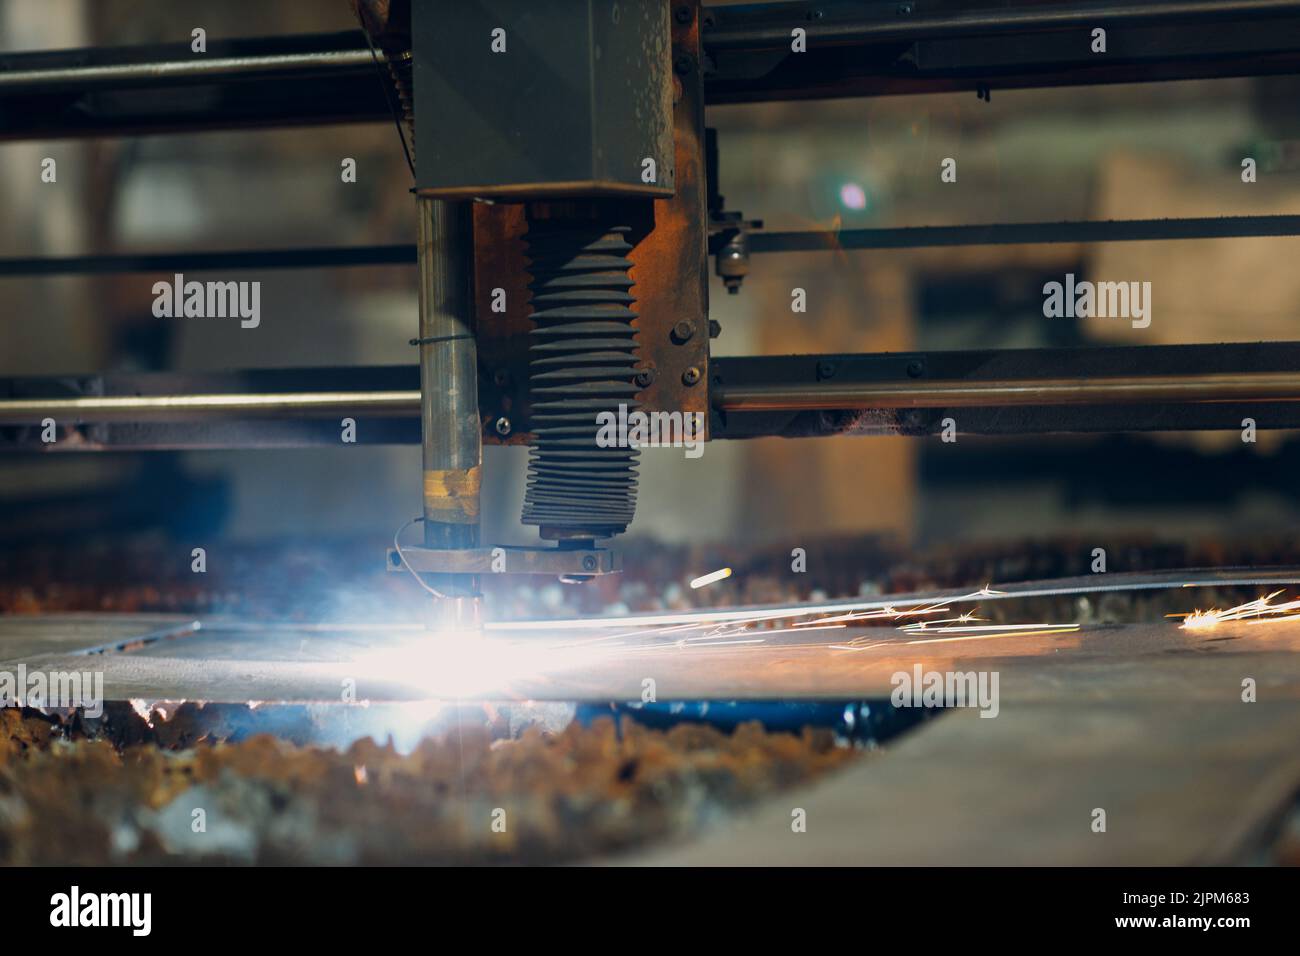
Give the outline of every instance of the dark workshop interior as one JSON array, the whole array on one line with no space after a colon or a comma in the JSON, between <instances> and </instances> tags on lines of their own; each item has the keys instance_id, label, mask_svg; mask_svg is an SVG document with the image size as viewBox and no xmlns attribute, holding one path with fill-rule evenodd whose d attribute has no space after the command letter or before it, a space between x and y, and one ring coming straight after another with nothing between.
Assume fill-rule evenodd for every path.
<instances>
[{"instance_id":1,"label":"dark workshop interior","mask_svg":"<svg viewBox=\"0 0 1300 956\"><path fill-rule=\"evenodd\" d=\"M13 866L482 864L1183 866L1300 865L1300 2L1233 0L702 3L698 0L172 0L0 0L0 863ZM611 425L657 421L660 448Z\"/></svg>"}]
</instances>

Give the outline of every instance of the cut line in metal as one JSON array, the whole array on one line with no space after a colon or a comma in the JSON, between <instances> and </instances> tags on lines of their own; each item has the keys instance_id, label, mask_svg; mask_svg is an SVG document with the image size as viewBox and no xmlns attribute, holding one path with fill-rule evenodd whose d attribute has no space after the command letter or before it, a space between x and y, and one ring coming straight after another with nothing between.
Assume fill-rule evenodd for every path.
<instances>
[{"instance_id":1,"label":"cut line in metal","mask_svg":"<svg viewBox=\"0 0 1300 956\"><path fill-rule=\"evenodd\" d=\"M933 591L891 595L868 600L827 602L796 605L756 605L720 611L710 610L614 617L498 622L487 624L486 629L531 631L600 629L618 627L637 627L766 619L776 620L813 614L884 609L902 605L976 602L1108 592L1207 587L1265 586L1277 584L1300 584L1300 567L1274 569L1190 569L1166 572L1116 572L1050 581L1023 582L990 586L978 591Z\"/></svg>"}]
</instances>

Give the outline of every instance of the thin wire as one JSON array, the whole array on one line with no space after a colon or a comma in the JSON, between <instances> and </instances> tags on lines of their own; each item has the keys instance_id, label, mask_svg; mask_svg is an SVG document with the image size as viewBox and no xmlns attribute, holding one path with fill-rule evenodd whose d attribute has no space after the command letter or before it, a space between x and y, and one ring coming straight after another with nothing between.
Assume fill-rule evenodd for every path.
<instances>
[{"instance_id":1,"label":"thin wire","mask_svg":"<svg viewBox=\"0 0 1300 956\"><path fill-rule=\"evenodd\" d=\"M447 596L432 587L420 577L407 560L399 541L401 533L411 526L426 520L422 515L406 522L395 532L393 540L394 548L398 555L402 564L422 588L437 598L446 598Z\"/></svg>"},{"instance_id":2,"label":"thin wire","mask_svg":"<svg viewBox=\"0 0 1300 956\"><path fill-rule=\"evenodd\" d=\"M384 93L397 129L408 167L414 181L416 173L413 161L406 139L399 111L393 101L392 94L389 88L390 81L396 83L395 77L390 74L386 74L378 59L378 55L358 6L357 14L362 32L365 37L380 78Z\"/></svg>"},{"instance_id":3,"label":"thin wire","mask_svg":"<svg viewBox=\"0 0 1300 956\"><path fill-rule=\"evenodd\" d=\"M415 338L410 339L408 344L414 346L428 344L434 344L442 342L463 339L471 339L476 336L466 333L459 333L450 335Z\"/></svg>"}]
</instances>

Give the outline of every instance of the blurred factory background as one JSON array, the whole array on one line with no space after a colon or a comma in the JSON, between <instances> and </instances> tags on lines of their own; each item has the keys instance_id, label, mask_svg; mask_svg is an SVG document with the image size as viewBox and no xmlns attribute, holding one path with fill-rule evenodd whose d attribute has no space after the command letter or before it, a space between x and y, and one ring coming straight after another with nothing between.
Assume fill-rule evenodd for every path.
<instances>
[{"instance_id":1,"label":"blurred factory background","mask_svg":"<svg viewBox=\"0 0 1300 956\"><path fill-rule=\"evenodd\" d=\"M710 107L722 152L721 185L728 206L773 228L891 226L1300 212L1300 78L1279 77L992 93L989 103L966 94ZM712 443L698 461L668 449L645 452L634 536L792 546L813 536L878 535L910 545L1116 531L1170 537L1285 532L1296 525L1300 446L1291 432L1262 433L1253 445L1232 433L985 439L760 440ZM1247 341L1294 338L1300 309L1300 239L1262 238L1094 245L1000 246L757 257L739 296L714 281L710 309L723 331L712 347L719 355ZM0 257L413 242L416 229L409 174L392 124L5 144L0 115ZM244 542L315 533L383 537L419 510L420 449L341 445L334 449L0 457L0 539L206 533ZM124 369L212 369L414 362L417 269L411 266L277 271L221 277L262 281L262 325L152 317L154 275L0 279L0 376ZM344 30L355 25L345 0L303 3L187 2L144 7L122 0L0 0L0 51L181 41L201 25L211 38ZM1150 281L1154 321L1143 331L1114 320L1045 319L1042 285L1071 271L1082 278ZM525 543L532 533L518 524L526 454L521 447L484 450L484 539ZM1258 183L1241 183L1241 158L1257 159ZM940 182L940 162L957 159L957 183ZM344 157L357 160L357 183L339 181ZM57 160L57 184L41 183L41 161ZM789 309L795 286L809 293L806 314Z\"/></svg>"}]
</instances>

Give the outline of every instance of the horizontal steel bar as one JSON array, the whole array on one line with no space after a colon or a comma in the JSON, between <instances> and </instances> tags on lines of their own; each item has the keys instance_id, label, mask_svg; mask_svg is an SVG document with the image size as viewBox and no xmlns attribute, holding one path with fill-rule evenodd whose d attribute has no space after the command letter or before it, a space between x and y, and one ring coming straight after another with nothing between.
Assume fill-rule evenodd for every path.
<instances>
[{"instance_id":1,"label":"horizontal steel bar","mask_svg":"<svg viewBox=\"0 0 1300 956\"><path fill-rule=\"evenodd\" d=\"M104 422L196 421L215 418L238 419L261 417L318 417L350 412L373 415L405 415L418 413L420 398L419 390L397 391L313 392L288 393L168 395L22 399L0 400L0 424L35 424L52 417L58 425Z\"/></svg>"},{"instance_id":2,"label":"horizontal steel bar","mask_svg":"<svg viewBox=\"0 0 1300 956\"><path fill-rule=\"evenodd\" d=\"M278 127L391 120L385 68L378 68L360 30L225 40L210 37L206 56L194 56L188 43L0 53L0 140L136 135L254 127Z\"/></svg>"},{"instance_id":3,"label":"horizontal steel bar","mask_svg":"<svg viewBox=\"0 0 1300 956\"><path fill-rule=\"evenodd\" d=\"M1147 402L1161 403L1263 401L1300 401L1300 372L1279 373L1219 374L1198 375L968 382L964 381L886 384L829 382L715 387L712 397L715 407L727 411L791 411L866 408L933 408L1123 404Z\"/></svg>"},{"instance_id":4,"label":"horizontal steel bar","mask_svg":"<svg viewBox=\"0 0 1300 956\"><path fill-rule=\"evenodd\" d=\"M998 223L954 226L930 226L828 231L806 230L778 232L753 231L748 235L751 253L878 249L898 249L1011 244L1084 243L1300 236L1300 215L1285 215L1206 217L1171 219ZM0 276L154 273L397 265L415 264L417 251L414 243L367 246L171 253L153 253L0 259Z\"/></svg>"},{"instance_id":5,"label":"horizontal steel bar","mask_svg":"<svg viewBox=\"0 0 1300 956\"><path fill-rule=\"evenodd\" d=\"M1300 372L1284 372L1008 381L897 383L781 383L714 387L712 399L715 408L731 411L828 410L865 407L878 408L973 407L1024 405L1082 405L1162 402L1300 401ZM47 417L74 422L171 421L270 416L324 416L346 411L407 415L419 409L419 391L133 396L0 400L0 424L33 424Z\"/></svg>"},{"instance_id":6,"label":"horizontal steel bar","mask_svg":"<svg viewBox=\"0 0 1300 956\"><path fill-rule=\"evenodd\" d=\"M1244 416L1256 417L1260 430L1300 428L1300 403L1288 400L1300 392L1300 342L1266 342L1176 346L1142 346L820 355L716 357L710 368L711 436L732 439L774 435L788 436L893 434L922 435L938 431L945 407L971 406L958 418L963 434L1020 434L1238 429ZM414 365L264 369L224 372L121 373L0 379L0 424L0 443L1 450L53 452L206 447L295 447L337 444L340 432L329 416L353 415L359 422L357 441L364 444L418 443L418 375ZM35 425L49 416L69 434L47 445ZM485 442L497 437L489 414L484 419ZM528 431L527 418L511 415L516 431Z\"/></svg>"},{"instance_id":7,"label":"horizontal steel bar","mask_svg":"<svg viewBox=\"0 0 1300 956\"><path fill-rule=\"evenodd\" d=\"M206 82L242 79L271 78L308 72L318 75L361 69L373 69L375 58L385 64L386 58L382 52L359 49L209 58L197 57L182 60L40 68L0 72L0 96L15 94L41 94L91 90L95 88L115 89L163 83Z\"/></svg>"},{"instance_id":8,"label":"horizontal steel bar","mask_svg":"<svg viewBox=\"0 0 1300 956\"><path fill-rule=\"evenodd\" d=\"M0 259L0 276L63 275L196 272L222 270L250 270L393 265L407 265L416 263L416 248L413 243L363 246L169 253L149 253Z\"/></svg>"},{"instance_id":9,"label":"horizontal steel bar","mask_svg":"<svg viewBox=\"0 0 1300 956\"><path fill-rule=\"evenodd\" d=\"M845 45L987 36L991 34L1051 30L1124 24L1283 15L1300 12L1300 4L1292 0L1174 0L1170 2L1094 3L1059 5L1031 5L911 15L912 4L898 4L892 18L851 15L864 6L860 3L830 2L744 5L732 8L710 8L702 35L703 45L710 51L747 50L789 48L793 27L805 28L808 44Z\"/></svg>"},{"instance_id":10,"label":"horizontal steel bar","mask_svg":"<svg viewBox=\"0 0 1300 956\"><path fill-rule=\"evenodd\" d=\"M1300 215L1265 215L1131 220L1075 221L854 229L827 231L751 232L749 236L750 252L760 253L854 249L890 249L1015 244L1086 243L1253 237L1300 236Z\"/></svg>"}]
</instances>

